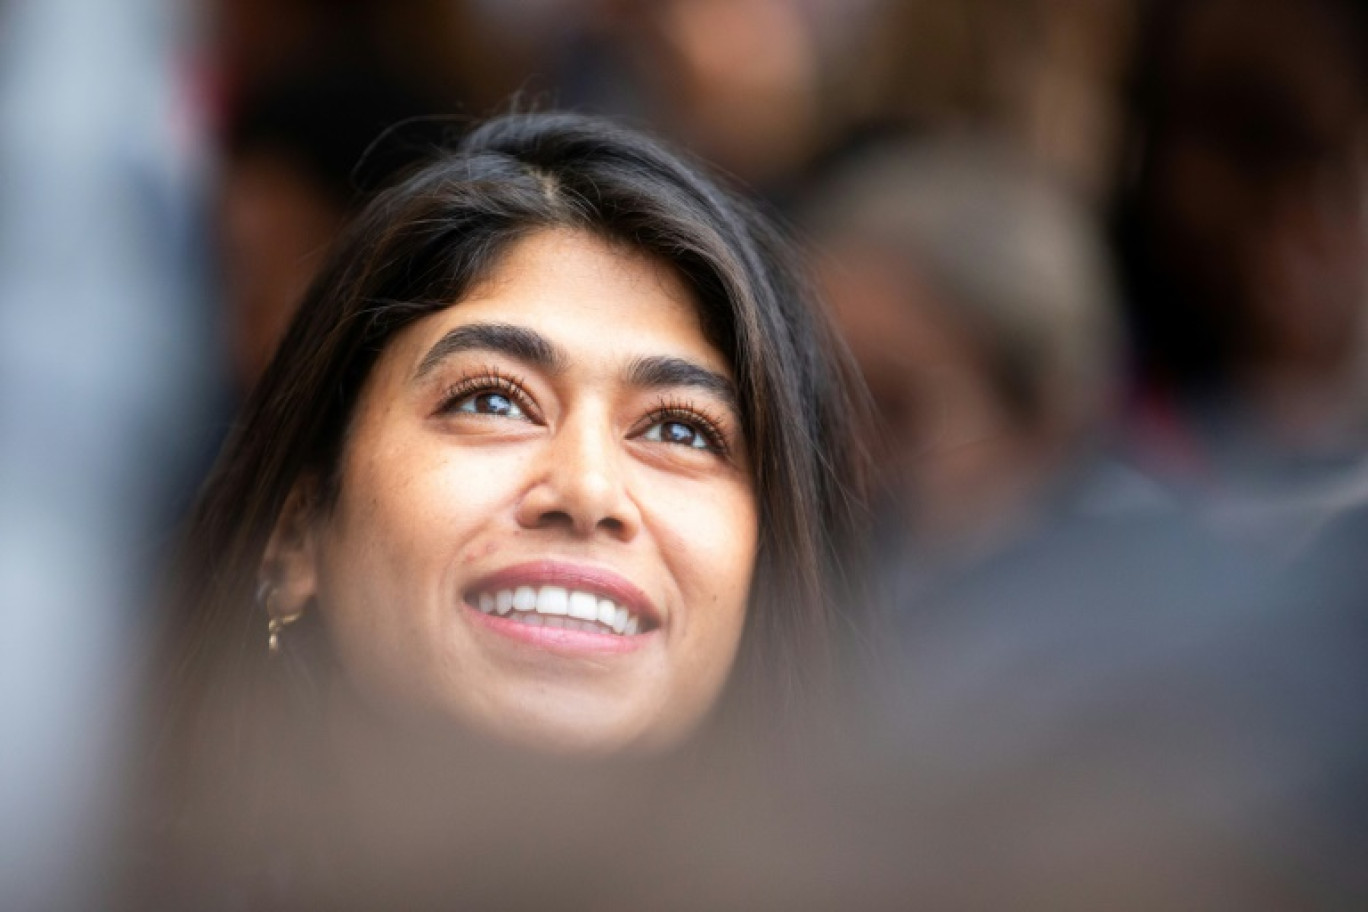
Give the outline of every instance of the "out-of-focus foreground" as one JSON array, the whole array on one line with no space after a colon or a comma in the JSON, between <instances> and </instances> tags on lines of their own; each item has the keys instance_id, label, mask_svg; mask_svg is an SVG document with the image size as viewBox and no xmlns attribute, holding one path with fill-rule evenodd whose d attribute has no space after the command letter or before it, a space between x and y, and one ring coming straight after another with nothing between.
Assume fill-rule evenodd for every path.
<instances>
[{"instance_id":1,"label":"out-of-focus foreground","mask_svg":"<svg viewBox=\"0 0 1368 912\"><path fill-rule=\"evenodd\" d=\"M239 398L264 365L329 242L359 205L441 131L508 107L577 107L646 125L715 165L791 224L871 389L881 420L867 442L878 459L875 582L880 624L847 643L849 694L840 725L819 717L809 758L739 758L725 769L579 769L478 753L455 779L417 746L405 783L275 824L359 836L327 842L331 857L277 892L302 906L805 908L1350 908L1368 903L1368 295L1368 5L1349 0L336 0L12 0L0 6L0 863L0 907L97 908L118 895L120 801L159 566ZM240 846L207 842L187 851L200 868L166 872L170 902L231 880Z\"/></svg>"}]
</instances>

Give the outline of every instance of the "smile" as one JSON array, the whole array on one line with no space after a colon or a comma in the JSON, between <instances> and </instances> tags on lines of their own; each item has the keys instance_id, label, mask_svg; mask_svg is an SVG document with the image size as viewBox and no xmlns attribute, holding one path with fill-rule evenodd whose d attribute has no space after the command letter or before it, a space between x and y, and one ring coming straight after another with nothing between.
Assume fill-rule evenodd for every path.
<instances>
[{"instance_id":1,"label":"smile","mask_svg":"<svg viewBox=\"0 0 1368 912\"><path fill-rule=\"evenodd\" d=\"M506 567L475 582L463 595L467 605L489 619L489 623L523 639L532 638L539 642L554 629L558 643L566 636L588 636L604 644L610 641L623 645L639 643L645 635L662 628L662 617L649 598L628 579L606 568L548 560L543 560Z\"/></svg>"},{"instance_id":2,"label":"smile","mask_svg":"<svg viewBox=\"0 0 1368 912\"><path fill-rule=\"evenodd\" d=\"M472 601L485 615L497 615L522 624L572 630L601 635L633 636L642 631L642 618L612 600L592 592L551 585L536 587L526 585L480 592Z\"/></svg>"}]
</instances>

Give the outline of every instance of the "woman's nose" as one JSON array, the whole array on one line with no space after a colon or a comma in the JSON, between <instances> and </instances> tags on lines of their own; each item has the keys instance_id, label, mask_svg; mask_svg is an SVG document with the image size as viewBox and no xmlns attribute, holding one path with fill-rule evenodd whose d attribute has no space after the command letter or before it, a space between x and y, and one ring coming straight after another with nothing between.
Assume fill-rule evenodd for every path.
<instances>
[{"instance_id":1,"label":"woman's nose","mask_svg":"<svg viewBox=\"0 0 1368 912\"><path fill-rule=\"evenodd\" d=\"M518 521L524 528L537 529L563 527L578 537L589 537L603 532L625 542L636 536L641 519L637 505L630 495L626 477L625 453L616 430L606 416L584 414L571 416L553 432L538 462L533 484L526 490L518 510Z\"/></svg>"}]
</instances>

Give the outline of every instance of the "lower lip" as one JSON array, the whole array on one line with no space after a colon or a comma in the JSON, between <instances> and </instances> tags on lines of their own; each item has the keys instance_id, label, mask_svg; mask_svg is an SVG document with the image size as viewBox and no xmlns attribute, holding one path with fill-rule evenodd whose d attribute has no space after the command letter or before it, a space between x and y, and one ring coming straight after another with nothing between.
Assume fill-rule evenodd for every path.
<instances>
[{"instance_id":1,"label":"lower lip","mask_svg":"<svg viewBox=\"0 0 1368 912\"><path fill-rule=\"evenodd\" d=\"M632 635L599 634L567 629L531 625L500 616L486 614L466 602L465 606L479 625L496 634L553 652L568 654L621 654L635 651L645 646L654 636L654 631Z\"/></svg>"}]
</instances>

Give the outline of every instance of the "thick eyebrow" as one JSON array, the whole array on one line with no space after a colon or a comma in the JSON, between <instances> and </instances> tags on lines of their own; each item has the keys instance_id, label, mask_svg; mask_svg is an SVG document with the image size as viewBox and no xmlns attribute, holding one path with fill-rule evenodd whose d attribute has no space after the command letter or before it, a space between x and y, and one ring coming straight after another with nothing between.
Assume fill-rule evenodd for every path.
<instances>
[{"instance_id":1,"label":"thick eyebrow","mask_svg":"<svg viewBox=\"0 0 1368 912\"><path fill-rule=\"evenodd\" d=\"M653 356L636 359L629 367L626 376L629 383L642 388L693 387L716 396L735 414L740 415L738 394L734 383L723 375L681 358L665 356Z\"/></svg>"},{"instance_id":2,"label":"thick eyebrow","mask_svg":"<svg viewBox=\"0 0 1368 912\"><path fill-rule=\"evenodd\" d=\"M501 353L555 373L563 367L565 359L558 349L542 335L530 329L510 324L476 323L458 327L447 333L430 348L415 371L414 380L422 379L444 360L458 353L469 351L485 351Z\"/></svg>"}]
</instances>

